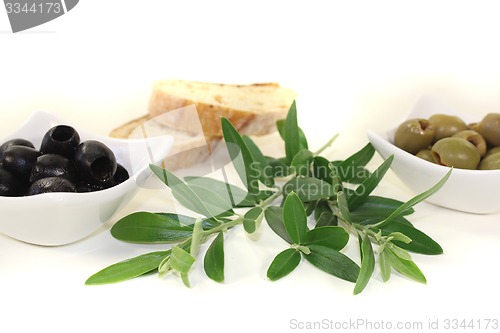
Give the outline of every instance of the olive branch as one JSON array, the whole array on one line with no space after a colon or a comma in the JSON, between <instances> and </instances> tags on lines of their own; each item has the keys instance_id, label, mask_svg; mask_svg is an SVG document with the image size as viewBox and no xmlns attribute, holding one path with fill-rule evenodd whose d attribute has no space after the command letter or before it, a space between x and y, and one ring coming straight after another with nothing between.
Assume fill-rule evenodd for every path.
<instances>
[{"instance_id":1,"label":"olive branch","mask_svg":"<svg viewBox=\"0 0 500 333\"><path fill-rule=\"evenodd\" d=\"M122 218L113 225L110 232L114 238L125 242L153 244L163 243L172 244L169 249L148 253L113 264L88 278L86 285L115 283L155 272L161 275L176 272L186 286L190 286L189 275L195 261L202 257L204 270L209 279L219 282L224 282L225 260L224 238L240 225L247 234L254 234L265 220L273 232L289 245L268 264L267 279L274 281L285 277L304 261L333 276L354 283L353 294L361 293L372 278L377 262L383 281L389 280L393 271L419 282L426 283L425 276L413 260L410 253L436 255L444 252L439 244L412 224L408 218L414 211L413 207L440 189L449 177L451 171L433 187L405 202L372 194L390 167L393 157L389 157L372 172L366 167L376 152L370 143L344 160L331 160L321 155L333 143L335 136L315 153L309 149L307 139L297 122L297 111L295 101L289 109L286 119L277 122L277 127L285 147L285 156L277 158L266 156L249 136L240 134L226 118L220 120L228 153L243 187L208 177L185 177L183 180L162 166L150 165L152 171L172 192L177 201L198 217L169 213L136 212ZM342 252L352 236L359 242L359 263ZM200 244L211 242L204 254L200 253Z\"/></svg>"}]
</instances>

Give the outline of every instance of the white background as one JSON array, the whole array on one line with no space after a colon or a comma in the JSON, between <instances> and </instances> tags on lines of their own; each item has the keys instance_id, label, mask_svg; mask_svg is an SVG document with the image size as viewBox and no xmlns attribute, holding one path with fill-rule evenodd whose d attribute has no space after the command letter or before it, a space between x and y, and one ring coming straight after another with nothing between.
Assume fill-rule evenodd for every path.
<instances>
[{"instance_id":1,"label":"white background","mask_svg":"<svg viewBox=\"0 0 500 333\"><path fill-rule=\"evenodd\" d=\"M71 12L51 22L22 33L12 34L6 13L0 9L0 133L1 137L24 121L33 110L48 110L99 134L106 134L113 128L144 113L153 80L172 78L237 83L275 81L296 90L300 124L316 148L338 131L341 135L334 149L330 150L331 158L343 157L366 144L366 129L385 130L395 125L422 94L432 94L456 109L480 115L500 110L500 49L498 41L500 5L495 1L110 1L82 0ZM360 296L352 296L352 286L302 264L296 272L279 282L266 282L265 271L273 256L284 246L266 229L259 241L251 241L241 232L230 233L226 241L226 283L220 285L208 280L199 265L192 271L192 289L184 288L178 279L151 276L116 285L93 287L83 286L85 279L99 269L120 260L158 248L117 242L105 230L90 239L68 246L52 248L33 246L0 236L0 329L8 331L136 331L140 330L177 331L183 329L193 331L291 332L290 320L308 321L331 320L338 322L361 319L381 322L418 321L426 328L431 320L500 318L494 301L500 296L497 263L500 252L498 214L479 216L450 211L422 203L411 221L442 244L446 254L436 257L414 256L429 281L424 286L396 275L385 285L377 276ZM138 209L167 210L163 200L140 193L118 216ZM385 195L407 200L411 195L391 173L379 190ZM282 147L270 147L280 153Z\"/></svg>"}]
</instances>

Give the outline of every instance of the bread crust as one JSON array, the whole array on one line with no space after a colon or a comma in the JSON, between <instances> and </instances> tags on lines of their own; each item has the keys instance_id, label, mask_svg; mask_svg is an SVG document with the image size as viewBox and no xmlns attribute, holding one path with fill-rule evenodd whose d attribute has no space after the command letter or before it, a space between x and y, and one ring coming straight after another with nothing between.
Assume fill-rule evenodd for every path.
<instances>
[{"instance_id":1,"label":"bread crust","mask_svg":"<svg viewBox=\"0 0 500 333\"><path fill-rule=\"evenodd\" d=\"M149 123L157 133L168 134L174 136L174 143L170 155L165 160L168 168L173 170L190 166L205 160L210 156L212 150L222 138L221 117L226 117L241 134L260 136L272 133L276 130L276 121L285 118L289 108L295 98L296 94L292 91L281 87L276 83L257 83L249 85L232 85L217 83L210 83L191 81L168 80L155 82L150 96L148 108L149 113L132 120L112 130L110 136L118 138L129 138L136 135L137 128L145 123ZM193 90L189 98L176 93L175 85L187 86ZM181 109L195 105L196 112ZM237 102L240 97L251 102L246 104ZM263 105L268 98L271 102L268 106ZM252 98L260 101L253 104ZM205 102L213 99L213 103ZM203 135L200 132L200 123ZM216 94L220 90L220 95Z\"/></svg>"},{"instance_id":2,"label":"bread crust","mask_svg":"<svg viewBox=\"0 0 500 333\"><path fill-rule=\"evenodd\" d=\"M257 112L246 109L240 109L234 106L224 105L222 100L220 103L208 103L198 100L195 95L191 98L187 98L175 95L175 92L168 90L168 81L159 81L154 86L149 102L149 112L152 117L157 116L176 109L194 104L198 113L198 117L204 132L207 138L222 138L221 117L227 118L240 133L251 135L265 135L274 131L276 121L285 118L289 107L296 95L291 90L287 91L287 98L279 101L279 106ZM194 84L201 85L206 85L211 88L218 87L223 90L227 88L232 89L236 88L241 89L242 96L245 96L245 90L252 90L256 87L262 87L267 90L261 94L268 94L270 99L274 92L286 89L281 87L276 83L259 83L248 85L234 85L194 82ZM194 119L189 116L179 113L172 117L168 117L166 125L171 128L175 128L182 131L191 131ZM253 95L249 94L247 98L251 99ZM217 95L213 97L217 101Z\"/></svg>"}]
</instances>

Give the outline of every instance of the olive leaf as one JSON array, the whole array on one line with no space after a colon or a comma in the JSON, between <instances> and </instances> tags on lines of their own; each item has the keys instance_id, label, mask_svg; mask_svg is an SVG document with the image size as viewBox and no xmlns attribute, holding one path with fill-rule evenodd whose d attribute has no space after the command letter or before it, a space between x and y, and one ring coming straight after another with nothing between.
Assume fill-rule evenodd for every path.
<instances>
[{"instance_id":1,"label":"olive leaf","mask_svg":"<svg viewBox=\"0 0 500 333\"><path fill-rule=\"evenodd\" d=\"M450 176L454 168L450 168L450 169L442 179L437 183L429 189L415 196L403 204L399 207L389 216L386 219L379 223L379 226L383 226L385 224L389 223L393 218L401 215L409 209L410 209L417 204L423 201L436 192L444 185Z\"/></svg>"},{"instance_id":2,"label":"olive leaf","mask_svg":"<svg viewBox=\"0 0 500 333\"><path fill-rule=\"evenodd\" d=\"M279 236L288 243L292 244L293 242L286 230L283 220L283 208L276 206L269 206L265 211L265 218L270 228Z\"/></svg>"},{"instance_id":3,"label":"olive leaf","mask_svg":"<svg viewBox=\"0 0 500 333\"><path fill-rule=\"evenodd\" d=\"M331 248L338 251L342 249L347 245L349 238L349 234L344 228L336 226L324 226L320 227L317 227L308 231L306 234L302 245L306 246L313 245L319 245Z\"/></svg>"},{"instance_id":4,"label":"olive leaf","mask_svg":"<svg viewBox=\"0 0 500 333\"><path fill-rule=\"evenodd\" d=\"M188 279L188 274L190 270L196 259L186 250L179 246L175 246L171 248L171 253L169 263L171 268L180 273L183 282L187 287L191 287Z\"/></svg>"},{"instance_id":5,"label":"olive leaf","mask_svg":"<svg viewBox=\"0 0 500 333\"><path fill-rule=\"evenodd\" d=\"M243 135L242 138L243 141L247 147L252 157L253 164L251 164L251 168L255 168L257 172L259 180L265 185L269 187L274 186L274 178L272 175L268 160L266 158L263 154L260 149L250 137L246 135Z\"/></svg>"},{"instance_id":6,"label":"olive leaf","mask_svg":"<svg viewBox=\"0 0 500 333\"><path fill-rule=\"evenodd\" d=\"M336 173L341 177L341 179L345 182L356 184L362 183L364 181L370 176L370 172L364 168L370 161L374 155L375 151L374 147L368 142L362 149L355 153L345 160L341 162L332 164L335 166Z\"/></svg>"},{"instance_id":7,"label":"olive leaf","mask_svg":"<svg viewBox=\"0 0 500 333\"><path fill-rule=\"evenodd\" d=\"M187 208L193 211L201 214L207 217L217 216L221 209L216 209L214 213L209 209L203 200L186 184L180 179L168 170L153 164L151 164L150 167L154 174L171 189L174 196L179 202Z\"/></svg>"},{"instance_id":8,"label":"olive leaf","mask_svg":"<svg viewBox=\"0 0 500 333\"><path fill-rule=\"evenodd\" d=\"M245 213L243 222L243 226L246 232L250 234L254 233L258 228L264 216L264 212L262 208L258 206L253 208L252 208Z\"/></svg>"},{"instance_id":9,"label":"olive leaf","mask_svg":"<svg viewBox=\"0 0 500 333\"><path fill-rule=\"evenodd\" d=\"M399 232L408 237L412 241L407 243L397 239L393 240L394 244L402 248L412 252L429 255L435 255L442 254L443 250L441 246L434 240L430 237L421 231L416 228L406 224L395 221L390 222L392 223L387 223L380 227L383 236L387 236L392 233Z\"/></svg>"},{"instance_id":10,"label":"olive leaf","mask_svg":"<svg viewBox=\"0 0 500 333\"><path fill-rule=\"evenodd\" d=\"M225 140L228 152L233 162L233 164L241 180L245 183L249 193L255 194L259 192L258 179L255 168L251 167L254 162L250 151L241 136L228 119L221 117L221 123L224 140Z\"/></svg>"},{"instance_id":11,"label":"olive leaf","mask_svg":"<svg viewBox=\"0 0 500 333\"><path fill-rule=\"evenodd\" d=\"M355 285L353 293L356 295L362 292L370 280L374 270L375 264L375 259L373 249L371 244L371 240L369 238L367 234L362 238L361 247L361 258L362 258L360 271Z\"/></svg>"},{"instance_id":12,"label":"olive leaf","mask_svg":"<svg viewBox=\"0 0 500 333\"><path fill-rule=\"evenodd\" d=\"M361 223L364 221L371 219L378 219L378 221L381 221L389 216L404 203L398 200L377 196L369 195L362 204L354 209L351 208L351 216L354 223ZM414 213L414 209L410 207L407 211L402 212L400 216L406 216Z\"/></svg>"},{"instance_id":13,"label":"olive leaf","mask_svg":"<svg viewBox=\"0 0 500 333\"><path fill-rule=\"evenodd\" d=\"M204 260L204 269L208 277L217 282L224 282L224 235L222 230L215 238L209 247L205 255Z\"/></svg>"},{"instance_id":14,"label":"olive leaf","mask_svg":"<svg viewBox=\"0 0 500 333\"><path fill-rule=\"evenodd\" d=\"M294 177L286 183L283 187L283 193L285 197L292 192L296 193L303 202L315 201L317 200L329 198L335 196L337 192L335 187L325 181L312 177Z\"/></svg>"},{"instance_id":15,"label":"olive leaf","mask_svg":"<svg viewBox=\"0 0 500 333\"><path fill-rule=\"evenodd\" d=\"M343 191L339 191L337 194L337 203L340 216L343 220L349 223L352 223L351 215L347 201L345 193Z\"/></svg>"},{"instance_id":16,"label":"olive leaf","mask_svg":"<svg viewBox=\"0 0 500 333\"><path fill-rule=\"evenodd\" d=\"M293 242L297 244L301 244L304 239L306 234L308 230L307 225L307 217L302 202L298 196L292 191L286 198L283 208L283 218L285 229Z\"/></svg>"},{"instance_id":17,"label":"olive leaf","mask_svg":"<svg viewBox=\"0 0 500 333\"><path fill-rule=\"evenodd\" d=\"M134 278L148 273L152 271L157 270L159 265L165 258L170 256L171 250L159 251L145 254L118 262L105 268L94 274L86 280L85 284L88 285L107 284L120 282Z\"/></svg>"},{"instance_id":18,"label":"olive leaf","mask_svg":"<svg viewBox=\"0 0 500 333\"><path fill-rule=\"evenodd\" d=\"M285 119L284 130L285 150L286 154L287 164L290 165L293 159L299 152L301 148L300 140L299 135L299 129L297 119L297 113L296 104L294 100L291 106Z\"/></svg>"},{"instance_id":19,"label":"olive leaf","mask_svg":"<svg viewBox=\"0 0 500 333\"><path fill-rule=\"evenodd\" d=\"M304 255L304 258L316 267L325 272L347 281L352 282L356 282L360 269L358 265L348 257L339 251L324 246L312 244L308 246L311 254Z\"/></svg>"},{"instance_id":20,"label":"olive leaf","mask_svg":"<svg viewBox=\"0 0 500 333\"><path fill-rule=\"evenodd\" d=\"M204 219L169 213L134 212L119 220L111 229L112 237L123 241L139 243L174 243L170 250L149 253L111 265L90 277L85 284L96 284L117 282L154 272L160 273L177 272L186 286L190 285L189 274L203 243L214 237L204 256L203 264L206 275L215 281L224 282L224 235L240 224L247 233L255 233L264 217L272 231L288 243L288 247L275 256L266 273L270 280L277 280L289 274L299 265L303 257L316 268L344 280L355 283L353 293L357 294L364 291L374 272L375 256L372 243L378 244L378 257L381 276L385 282L391 277L392 269L419 282L426 282L424 275L413 261L409 252L425 254L438 254L444 252L439 244L412 224L408 218L414 211L414 206L434 193L447 181L449 173L433 187L405 202L372 194L387 172L393 160L392 155L371 172L366 168L376 152L370 142L344 160L332 160L321 155L335 137L313 153L309 151L306 136L297 124L297 105L293 102L285 119L276 123L281 136L284 140L285 156L279 157L264 156L261 150L249 136L240 134L225 117L221 121L224 140L238 176L245 188L207 177L186 177L182 180L169 171L158 166L150 165L152 172L171 189L175 198L188 209L205 217ZM358 238L361 267L341 251L348 245L350 232Z\"/></svg>"},{"instance_id":21,"label":"olive leaf","mask_svg":"<svg viewBox=\"0 0 500 333\"><path fill-rule=\"evenodd\" d=\"M179 217L173 214L164 214L145 212L137 212L128 215L122 218L113 225L110 231L113 237L119 240L134 243L168 243L180 241L191 237L193 229L191 225L185 225L181 224Z\"/></svg>"},{"instance_id":22,"label":"olive leaf","mask_svg":"<svg viewBox=\"0 0 500 333\"><path fill-rule=\"evenodd\" d=\"M275 281L287 275L295 269L299 264L301 260L301 255L299 251L293 248L289 248L279 253L274 259L270 265L267 271L267 276L271 281Z\"/></svg>"},{"instance_id":23,"label":"olive leaf","mask_svg":"<svg viewBox=\"0 0 500 333\"><path fill-rule=\"evenodd\" d=\"M383 249L386 254L388 260L389 260L392 267L401 274L414 280L421 283L426 283L426 279L424 275L415 263L411 260L404 259L398 256L387 247Z\"/></svg>"},{"instance_id":24,"label":"olive leaf","mask_svg":"<svg viewBox=\"0 0 500 333\"><path fill-rule=\"evenodd\" d=\"M364 202L371 193L378 185L382 179L385 175L389 168L392 163L394 156L391 156L384 161L376 170L355 189L353 193L348 196L347 201L350 209L354 210Z\"/></svg>"},{"instance_id":25,"label":"olive leaf","mask_svg":"<svg viewBox=\"0 0 500 333\"><path fill-rule=\"evenodd\" d=\"M295 172L296 174L301 175L307 176L308 174L314 158L313 153L306 149L301 149L293 158L290 165Z\"/></svg>"},{"instance_id":26,"label":"olive leaf","mask_svg":"<svg viewBox=\"0 0 500 333\"><path fill-rule=\"evenodd\" d=\"M281 158L275 158L267 156L266 156L272 177L277 178L284 178L292 174L293 172L293 168L287 164L286 158L285 157Z\"/></svg>"},{"instance_id":27,"label":"olive leaf","mask_svg":"<svg viewBox=\"0 0 500 333\"><path fill-rule=\"evenodd\" d=\"M379 255L379 264L381 276L384 282L388 281L390 279L391 273L392 268L390 260L387 255L386 251L382 251Z\"/></svg>"}]
</instances>

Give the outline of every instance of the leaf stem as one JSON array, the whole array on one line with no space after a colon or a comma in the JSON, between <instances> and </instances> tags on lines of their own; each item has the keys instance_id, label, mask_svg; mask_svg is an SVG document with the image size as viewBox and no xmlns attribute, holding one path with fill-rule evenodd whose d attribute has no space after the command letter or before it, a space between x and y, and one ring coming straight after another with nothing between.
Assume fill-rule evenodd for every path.
<instances>
[{"instance_id":1,"label":"leaf stem","mask_svg":"<svg viewBox=\"0 0 500 333\"><path fill-rule=\"evenodd\" d=\"M333 144L333 142L337 139L339 135L337 134L334 135L334 136L330 138L327 142L316 151L312 154L315 156L317 156L319 155Z\"/></svg>"}]
</instances>

